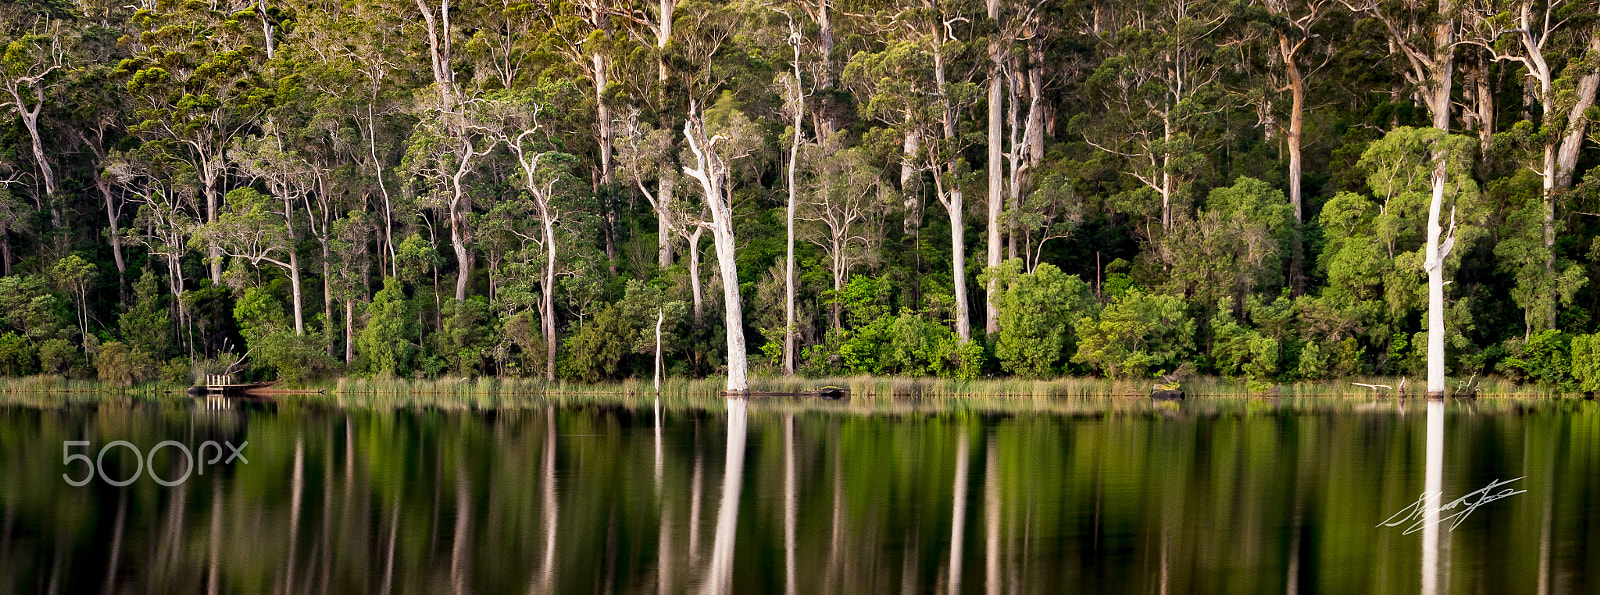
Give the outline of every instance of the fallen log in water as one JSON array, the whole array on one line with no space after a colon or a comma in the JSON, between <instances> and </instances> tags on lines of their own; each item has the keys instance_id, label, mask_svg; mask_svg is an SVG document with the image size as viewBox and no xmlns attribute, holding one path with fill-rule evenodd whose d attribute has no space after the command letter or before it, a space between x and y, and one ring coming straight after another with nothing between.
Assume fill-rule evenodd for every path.
<instances>
[{"instance_id":1,"label":"fallen log in water","mask_svg":"<svg viewBox=\"0 0 1600 595\"><path fill-rule=\"evenodd\" d=\"M842 399L850 396L850 390L846 388L827 386L818 389L787 392L773 391L724 391L723 396L731 398L809 398Z\"/></svg>"}]
</instances>

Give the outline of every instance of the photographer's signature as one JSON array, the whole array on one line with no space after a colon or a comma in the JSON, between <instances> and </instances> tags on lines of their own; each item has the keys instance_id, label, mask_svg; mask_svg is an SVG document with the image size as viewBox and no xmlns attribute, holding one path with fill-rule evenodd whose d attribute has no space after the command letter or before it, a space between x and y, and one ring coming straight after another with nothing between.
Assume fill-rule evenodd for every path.
<instances>
[{"instance_id":1,"label":"photographer's signature","mask_svg":"<svg viewBox=\"0 0 1600 595\"><path fill-rule=\"evenodd\" d=\"M1425 492L1415 501L1379 524L1378 527L1392 527L1407 525L1403 534L1407 535L1429 526L1454 520L1449 529L1455 529L1471 513L1480 506L1527 491L1503 487L1524 477L1508 480L1494 480L1489 485L1464 495L1442 506L1438 504L1443 496L1442 492ZM1431 511L1441 513L1439 517L1431 522L1426 518ZM1449 511L1456 511L1452 514L1443 515ZM1503 488L1497 492L1495 488Z\"/></svg>"}]
</instances>

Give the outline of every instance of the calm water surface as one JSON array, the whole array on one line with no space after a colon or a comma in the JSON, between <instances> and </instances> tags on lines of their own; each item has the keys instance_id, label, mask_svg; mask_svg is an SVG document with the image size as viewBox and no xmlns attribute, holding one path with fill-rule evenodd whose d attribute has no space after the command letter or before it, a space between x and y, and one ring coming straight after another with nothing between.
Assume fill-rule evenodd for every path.
<instances>
[{"instance_id":1,"label":"calm water surface","mask_svg":"<svg viewBox=\"0 0 1600 595\"><path fill-rule=\"evenodd\" d=\"M495 411L353 410L314 405L192 402L0 407L0 592L616 592L860 593L915 592L1600 592L1600 566L1600 406L1593 402L1493 399L1450 401L1200 399L1172 405L1133 399L1033 402L993 407L880 402L826 403L781 399L658 405L649 400L562 403ZM1444 522L1406 535L1412 520L1378 526L1432 489L1447 503L1497 481L1516 480L1489 493L1523 490L1466 511L1475 499L1433 514ZM194 448L208 440L242 445L249 463L217 464L171 488L150 478L180 478L187 464L178 447L149 452L166 439ZM148 455L142 470L127 447L108 448L99 466L111 481L144 474L123 488L97 478L79 488L66 483L85 474L82 460L63 466L63 442L88 440L91 458L111 441L124 440Z\"/></svg>"}]
</instances>

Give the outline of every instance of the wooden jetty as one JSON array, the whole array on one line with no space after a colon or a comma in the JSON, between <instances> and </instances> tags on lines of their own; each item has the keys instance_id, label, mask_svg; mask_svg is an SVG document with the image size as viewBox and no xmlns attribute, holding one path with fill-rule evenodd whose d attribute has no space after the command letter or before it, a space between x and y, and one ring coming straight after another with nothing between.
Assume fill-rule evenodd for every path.
<instances>
[{"instance_id":1,"label":"wooden jetty","mask_svg":"<svg viewBox=\"0 0 1600 595\"><path fill-rule=\"evenodd\" d=\"M203 378L203 383L190 389L190 393L233 395L242 394L255 389L265 388L271 384L267 382L244 383L238 382L235 376L230 374L208 375Z\"/></svg>"}]
</instances>

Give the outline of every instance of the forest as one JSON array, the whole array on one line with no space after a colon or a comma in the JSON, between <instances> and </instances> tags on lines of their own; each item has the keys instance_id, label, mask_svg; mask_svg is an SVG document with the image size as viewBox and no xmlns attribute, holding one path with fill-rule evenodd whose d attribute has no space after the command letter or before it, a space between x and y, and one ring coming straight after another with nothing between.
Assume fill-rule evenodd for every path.
<instances>
[{"instance_id":1,"label":"forest","mask_svg":"<svg viewBox=\"0 0 1600 595\"><path fill-rule=\"evenodd\" d=\"M296 383L346 376L393 378L520 377L587 384L653 376L726 377L729 390L748 388L747 375L1150 378L1199 374L1246 380L1253 386L1365 376L1498 377L1571 391L1600 391L1600 128L1600 1L1458 0L251 0L6 0L0 17L0 375L97 379L116 387L226 372Z\"/></svg>"}]
</instances>

